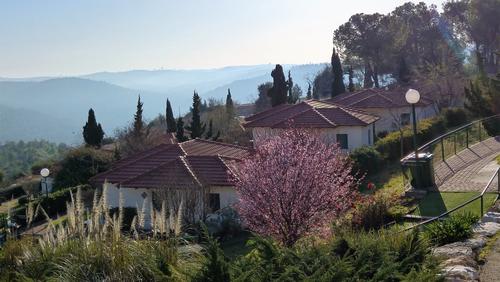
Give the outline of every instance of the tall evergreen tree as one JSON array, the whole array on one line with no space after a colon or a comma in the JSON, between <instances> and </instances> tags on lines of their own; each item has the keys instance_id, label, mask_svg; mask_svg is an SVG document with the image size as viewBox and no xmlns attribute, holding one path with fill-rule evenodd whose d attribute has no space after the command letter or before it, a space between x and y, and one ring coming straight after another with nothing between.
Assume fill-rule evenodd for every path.
<instances>
[{"instance_id":1,"label":"tall evergreen tree","mask_svg":"<svg viewBox=\"0 0 500 282\"><path fill-rule=\"evenodd\" d=\"M91 108L88 113L88 120L83 128L83 135L86 145L95 147L99 147L101 146L104 135L104 133L102 129L101 124L98 124L96 120L94 110Z\"/></svg>"},{"instance_id":2,"label":"tall evergreen tree","mask_svg":"<svg viewBox=\"0 0 500 282\"><path fill-rule=\"evenodd\" d=\"M171 106L171 104L169 100L167 98L166 107L166 116L167 132L170 133L176 132L177 128L176 127L176 123Z\"/></svg>"},{"instance_id":3,"label":"tall evergreen tree","mask_svg":"<svg viewBox=\"0 0 500 282\"><path fill-rule=\"evenodd\" d=\"M235 112L234 105L231 94L230 90L228 87L228 92L226 98L226 105L225 103L226 111L227 115L229 120L232 120L234 116Z\"/></svg>"},{"instance_id":4,"label":"tall evergreen tree","mask_svg":"<svg viewBox=\"0 0 500 282\"><path fill-rule=\"evenodd\" d=\"M268 95L271 99L271 103L272 107L274 107L287 102L287 82L284 75L283 69L281 65L277 64L275 68L271 73L271 75L273 78L273 86L268 90Z\"/></svg>"},{"instance_id":5,"label":"tall evergreen tree","mask_svg":"<svg viewBox=\"0 0 500 282\"><path fill-rule=\"evenodd\" d=\"M349 92L354 92L355 90L355 86L353 82L353 74L354 76L353 70L351 65L349 68L348 74L349 76L349 83L348 88Z\"/></svg>"},{"instance_id":6,"label":"tall evergreen tree","mask_svg":"<svg viewBox=\"0 0 500 282\"><path fill-rule=\"evenodd\" d=\"M288 74L287 89L288 93L287 102L290 104L294 104L295 102L294 100L292 91L294 84L293 85L293 80L291 76L291 72L289 69Z\"/></svg>"},{"instance_id":7,"label":"tall evergreen tree","mask_svg":"<svg viewBox=\"0 0 500 282\"><path fill-rule=\"evenodd\" d=\"M205 139L210 139L212 137L213 133L213 121L211 118L209 121L208 129L206 133L205 134Z\"/></svg>"},{"instance_id":8,"label":"tall evergreen tree","mask_svg":"<svg viewBox=\"0 0 500 282\"><path fill-rule=\"evenodd\" d=\"M257 89L258 91L258 97L255 101L255 112L253 113L257 113L268 109L271 108L270 98L268 95L269 90L273 87L271 82L265 82L267 83L260 84Z\"/></svg>"},{"instance_id":9,"label":"tall evergreen tree","mask_svg":"<svg viewBox=\"0 0 500 282\"><path fill-rule=\"evenodd\" d=\"M183 142L187 140L187 139L184 134L184 122L182 118L180 116L177 120L176 124L177 128L176 133L176 138L178 142Z\"/></svg>"},{"instance_id":10,"label":"tall evergreen tree","mask_svg":"<svg viewBox=\"0 0 500 282\"><path fill-rule=\"evenodd\" d=\"M312 99L312 92L311 83L308 83L308 88L307 92L306 97L308 100L311 99Z\"/></svg>"},{"instance_id":11,"label":"tall evergreen tree","mask_svg":"<svg viewBox=\"0 0 500 282\"><path fill-rule=\"evenodd\" d=\"M202 104L201 103L201 99L196 91L195 91L193 95L193 102L191 110L192 118L191 116L191 121L190 125L185 129L187 129L191 132L190 135L192 139L199 138L202 136L205 130L205 126L201 121L201 114L200 116Z\"/></svg>"},{"instance_id":12,"label":"tall evergreen tree","mask_svg":"<svg viewBox=\"0 0 500 282\"><path fill-rule=\"evenodd\" d=\"M340 58L334 47L331 62L333 75L332 90L331 96L333 97L343 93L345 92L345 86L343 80L343 72L341 63Z\"/></svg>"},{"instance_id":13,"label":"tall evergreen tree","mask_svg":"<svg viewBox=\"0 0 500 282\"><path fill-rule=\"evenodd\" d=\"M133 136L138 138L143 136L144 132L143 133L144 126L144 122L142 117L143 109L143 104L141 101L140 96L139 94L136 110L136 114L135 112L134 116L133 133L132 131Z\"/></svg>"}]
</instances>

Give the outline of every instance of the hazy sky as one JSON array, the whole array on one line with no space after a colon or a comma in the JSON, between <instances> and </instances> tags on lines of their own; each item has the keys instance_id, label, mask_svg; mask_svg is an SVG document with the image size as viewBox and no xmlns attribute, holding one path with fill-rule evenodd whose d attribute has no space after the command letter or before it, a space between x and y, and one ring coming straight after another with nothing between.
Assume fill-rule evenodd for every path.
<instances>
[{"instance_id":1,"label":"hazy sky","mask_svg":"<svg viewBox=\"0 0 500 282\"><path fill-rule=\"evenodd\" d=\"M48 1L0 0L0 76L9 77L73 75L101 71L115 71L135 69L185 68L208 68L225 66L270 63L311 63L328 61L331 54L333 30L355 13L389 12L395 7L407 1L387 0L220 0L180 0L176 1L130 0L54 0ZM444 0L425 0L426 4L435 4L440 8Z\"/></svg>"}]
</instances>

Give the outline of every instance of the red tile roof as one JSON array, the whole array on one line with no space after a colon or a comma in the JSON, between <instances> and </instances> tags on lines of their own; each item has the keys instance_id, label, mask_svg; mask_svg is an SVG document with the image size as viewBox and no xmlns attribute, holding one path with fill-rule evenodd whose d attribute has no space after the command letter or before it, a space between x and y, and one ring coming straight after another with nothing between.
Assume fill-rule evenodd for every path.
<instances>
[{"instance_id":1,"label":"red tile roof","mask_svg":"<svg viewBox=\"0 0 500 282\"><path fill-rule=\"evenodd\" d=\"M137 188L160 188L170 186L187 186L196 185L219 186L232 186L234 177L230 168L226 165L225 160L232 161L238 161L250 155L250 148L206 140L196 139L177 144L162 144L148 150L130 156L115 163L112 168L91 178L90 182L94 184L101 184L106 181L126 187Z\"/></svg>"},{"instance_id":2,"label":"red tile roof","mask_svg":"<svg viewBox=\"0 0 500 282\"><path fill-rule=\"evenodd\" d=\"M399 87L392 89L365 89L351 93L344 93L332 98L323 101L339 104L348 107L363 108L390 108L407 107L410 105L406 101L405 96L407 89ZM426 106L432 104L432 100L422 95L421 99L417 105L418 106Z\"/></svg>"},{"instance_id":3,"label":"red tile roof","mask_svg":"<svg viewBox=\"0 0 500 282\"><path fill-rule=\"evenodd\" d=\"M292 105L288 104L284 104L249 117L245 119L244 128L259 127L284 128L289 126L303 128L332 128L340 126L364 126L372 123L379 119L378 117L359 110L347 107L341 106L337 104L325 101L311 100L307 100L300 103Z\"/></svg>"}]
</instances>

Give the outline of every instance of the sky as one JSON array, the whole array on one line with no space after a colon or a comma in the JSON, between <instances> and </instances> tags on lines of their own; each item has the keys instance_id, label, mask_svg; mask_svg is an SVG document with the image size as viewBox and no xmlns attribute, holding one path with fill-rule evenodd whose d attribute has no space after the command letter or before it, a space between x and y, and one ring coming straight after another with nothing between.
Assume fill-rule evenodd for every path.
<instances>
[{"instance_id":1,"label":"sky","mask_svg":"<svg viewBox=\"0 0 500 282\"><path fill-rule=\"evenodd\" d=\"M124 0L53 0L49 1L29 0L0 0L0 77L69 76L104 71L123 71L135 69L187 69L214 68L227 66L275 63L288 64L300 64L326 62L332 55L332 32L354 13L387 13L407 1L385 0L179 0L146 0L142 1ZM434 4L441 7L444 0L425 0L426 4Z\"/></svg>"}]
</instances>

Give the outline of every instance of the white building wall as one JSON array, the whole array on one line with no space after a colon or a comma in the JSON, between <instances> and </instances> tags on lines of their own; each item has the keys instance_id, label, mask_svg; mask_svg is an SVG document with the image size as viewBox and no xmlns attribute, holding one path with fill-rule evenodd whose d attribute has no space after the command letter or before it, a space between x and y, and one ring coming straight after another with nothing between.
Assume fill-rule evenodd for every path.
<instances>
[{"instance_id":1,"label":"white building wall","mask_svg":"<svg viewBox=\"0 0 500 282\"><path fill-rule=\"evenodd\" d=\"M231 206L237 202L238 200L237 194L235 188L231 186L221 186L217 187L211 187L210 189L210 193L214 193L219 194L220 200L220 209Z\"/></svg>"},{"instance_id":2,"label":"white building wall","mask_svg":"<svg viewBox=\"0 0 500 282\"><path fill-rule=\"evenodd\" d=\"M372 137L367 136L372 132L372 124L367 126L343 126L335 128L306 129L303 129L309 131L314 134L319 134L320 138L324 140L327 144L337 143L336 136L338 134L348 134L348 151L351 151L357 148L365 145L369 145L373 144ZM252 128L252 131L254 143L255 146L259 146L263 142L270 137L278 135L285 129L279 129L264 127L259 127L257 128Z\"/></svg>"},{"instance_id":3,"label":"white building wall","mask_svg":"<svg viewBox=\"0 0 500 282\"><path fill-rule=\"evenodd\" d=\"M399 129L398 124L401 120L401 114L405 113L410 114L410 123L412 119L412 113L411 106L406 107L394 108L363 108L362 110L380 117L380 119L376 122L375 126L375 130L377 134L384 131L388 133ZM436 116L437 112L433 104L425 107L416 107L417 120L425 119Z\"/></svg>"}]
</instances>

